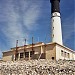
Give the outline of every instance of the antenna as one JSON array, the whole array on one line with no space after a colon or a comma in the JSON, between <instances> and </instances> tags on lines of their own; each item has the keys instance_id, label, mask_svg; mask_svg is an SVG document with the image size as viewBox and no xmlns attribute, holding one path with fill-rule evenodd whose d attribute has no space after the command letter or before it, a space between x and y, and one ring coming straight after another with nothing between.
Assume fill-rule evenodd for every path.
<instances>
[{"instance_id":1,"label":"antenna","mask_svg":"<svg viewBox=\"0 0 75 75\"><path fill-rule=\"evenodd\" d=\"M18 40L16 40L16 47L18 47Z\"/></svg>"},{"instance_id":2,"label":"antenna","mask_svg":"<svg viewBox=\"0 0 75 75\"><path fill-rule=\"evenodd\" d=\"M24 49L24 58L25 60L25 56L26 44L26 40L25 38Z\"/></svg>"},{"instance_id":3,"label":"antenna","mask_svg":"<svg viewBox=\"0 0 75 75\"><path fill-rule=\"evenodd\" d=\"M32 38L32 52L33 50L33 36Z\"/></svg>"},{"instance_id":4,"label":"antenna","mask_svg":"<svg viewBox=\"0 0 75 75\"><path fill-rule=\"evenodd\" d=\"M32 54L34 54L34 53L33 44L34 46L33 40L33 36L32 38Z\"/></svg>"},{"instance_id":5,"label":"antenna","mask_svg":"<svg viewBox=\"0 0 75 75\"><path fill-rule=\"evenodd\" d=\"M18 56L18 40L16 40L16 45L15 56L15 62L17 60Z\"/></svg>"},{"instance_id":6,"label":"antenna","mask_svg":"<svg viewBox=\"0 0 75 75\"><path fill-rule=\"evenodd\" d=\"M26 38L24 41L24 47L26 44Z\"/></svg>"}]
</instances>

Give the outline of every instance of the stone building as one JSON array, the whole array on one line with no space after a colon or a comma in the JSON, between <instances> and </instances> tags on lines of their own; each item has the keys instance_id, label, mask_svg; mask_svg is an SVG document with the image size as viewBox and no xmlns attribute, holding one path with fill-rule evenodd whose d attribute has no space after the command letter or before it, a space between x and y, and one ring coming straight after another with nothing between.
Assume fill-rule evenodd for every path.
<instances>
[{"instance_id":1,"label":"stone building","mask_svg":"<svg viewBox=\"0 0 75 75\"><path fill-rule=\"evenodd\" d=\"M16 52L16 47L14 48L10 48L12 49L6 52L3 52L3 60L6 61L15 61L15 59L18 60L24 60L39 59L48 59L57 60L62 59L71 60L75 60L75 51L71 50L70 48L66 47L54 42L55 43L49 43L45 44L41 42L37 43L36 43L32 45L33 44L23 46L17 47L17 51Z\"/></svg>"}]
</instances>

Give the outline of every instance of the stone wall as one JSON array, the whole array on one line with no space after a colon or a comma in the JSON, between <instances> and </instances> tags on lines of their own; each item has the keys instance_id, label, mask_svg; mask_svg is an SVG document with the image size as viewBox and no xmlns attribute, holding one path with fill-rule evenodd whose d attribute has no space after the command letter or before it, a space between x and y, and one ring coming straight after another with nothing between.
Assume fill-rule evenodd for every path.
<instances>
[{"instance_id":1,"label":"stone wall","mask_svg":"<svg viewBox=\"0 0 75 75\"><path fill-rule=\"evenodd\" d=\"M26 60L20 61L13 61L15 62L11 61L3 62L2 60L0 63L0 75L75 75L75 61L64 60L60 60L56 61L52 60L41 59L37 60L32 60L24 61Z\"/></svg>"}]
</instances>

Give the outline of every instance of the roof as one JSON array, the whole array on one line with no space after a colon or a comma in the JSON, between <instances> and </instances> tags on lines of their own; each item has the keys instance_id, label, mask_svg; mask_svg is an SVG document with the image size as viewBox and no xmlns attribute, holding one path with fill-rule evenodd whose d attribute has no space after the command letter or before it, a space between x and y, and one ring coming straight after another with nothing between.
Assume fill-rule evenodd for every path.
<instances>
[{"instance_id":1,"label":"roof","mask_svg":"<svg viewBox=\"0 0 75 75\"><path fill-rule=\"evenodd\" d=\"M50 45L51 43L51 45L55 44L60 46L74 53L75 53L75 51L63 45L61 45L55 42L46 43L46 44L42 42L38 42L38 43L33 44L33 47L43 46L46 45ZM16 47L12 48L11 49L11 50L3 52L3 53L8 52L10 52L14 50L15 48L16 50ZM28 44L30 45L26 45L26 48L31 48L32 46L32 44ZM25 46L19 46L18 48L23 48Z\"/></svg>"},{"instance_id":2,"label":"roof","mask_svg":"<svg viewBox=\"0 0 75 75\"><path fill-rule=\"evenodd\" d=\"M63 45L61 45L55 42L50 42L52 43L46 43L49 44L55 44L60 46L64 48L69 50L70 51L75 53L75 51L71 49L70 48Z\"/></svg>"}]
</instances>

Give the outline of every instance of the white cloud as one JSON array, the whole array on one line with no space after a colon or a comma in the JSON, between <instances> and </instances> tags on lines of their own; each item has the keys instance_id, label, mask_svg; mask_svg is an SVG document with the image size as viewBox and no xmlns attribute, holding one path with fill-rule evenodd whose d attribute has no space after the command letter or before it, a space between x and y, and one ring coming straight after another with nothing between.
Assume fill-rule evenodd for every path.
<instances>
[{"instance_id":1,"label":"white cloud","mask_svg":"<svg viewBox=\"0 0 75 75\"><path fill-rule=\"evenodd\" d=\"M37 5L31 5L31 6L27 11L25 14L24 19L24 24L29 30L33 29L33 26L36 26L36 21L37 23L38 18L40 15L39 16L40 10Z\"/></svg>"},{"instance_id":2,"label":"white cloud","mask_svg":"<svg viewBox=\"0 0 75 75\"><path fill-rule=\"evenodd\" d=\"M15 46L15 43L18 38L19 42L19 45L23 45L25 37L26 38L28 39L29 37L29 33L28 32L33 29L33 25L36 29L36 25L38 24L36 24L40 14L40 8L39 10L40 6L39 5L30 3L29 1L29 3L26 1L22 0L19 7L19 4L16 8L16 11L14 7L15 6L16 6L12 1L14 0L10 0L9 2L8 0L8 4L7 2L4 9L4 14L6 15L4 21L6 20L7 23L4 27L3 25L2 31L7 38L6 40L9 40L9 44L13 47Z\"/></svg>"}]
</instances>

